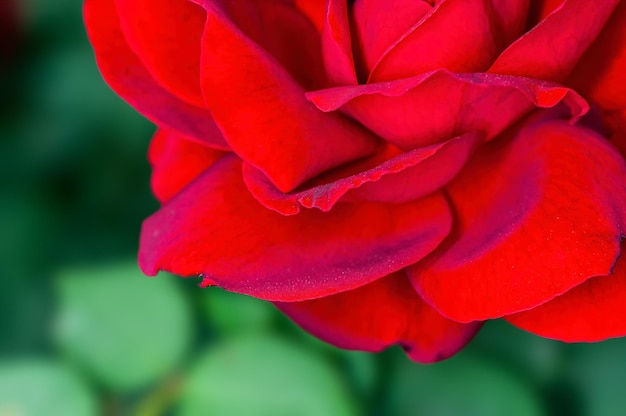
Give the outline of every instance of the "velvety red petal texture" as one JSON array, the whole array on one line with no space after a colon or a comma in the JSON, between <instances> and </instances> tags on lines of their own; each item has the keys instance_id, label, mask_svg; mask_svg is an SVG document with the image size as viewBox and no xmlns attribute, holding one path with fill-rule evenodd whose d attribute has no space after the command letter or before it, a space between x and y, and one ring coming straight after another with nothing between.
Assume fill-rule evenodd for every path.
<instances>
[{"instance_id":1,"label":"velvety red petal texture","mask_svg":"<svg viewBox=\"0 0 626 416\"><path fill-rule=\"evenodd\" d=\"M503 49L523 34L526 28L531 0L491 0L492 6L491 13L491 24L498 35L496 41L500 49Z\"/></svg>"},{"instance_id":2,"label":"velvety red petal texture","mask_svg":"<svg viewBox=\"0 0 626 416\"><path fill-rule=\"evenodd\" d=\"M490 2L483 0L448 0L437 2L431 11L398 40L381 58L370 73L368 83L372 83L408 77L441 68L457 72L479 72L487 69L498 53L497 43L498 34L494 33L490 23L491 9Z\"/></svg>"},{"instance_id":3,"label":"velvety red petal texture","mask_svg":"<svg viewBox=\"0 0 626 416\"><path fill-rule=\"evenodd\" d=\"M328 0L328 8L322 40L323 54L323 59L325 67L332 85L355 85L358 83L355 68L354 57L352 51L352 39L350 29L350 24L348 10L348 5L346 0Z\"/></svg>"},{"instance_id":4,"label":"velvety red petal texture","mask_svg":"<svg viewBox=\"0 0 626 416\"><path fill-rule=\"evenodd\" d=\"M587 0L567 0L539 24L507 48L498 58L489 69L490 73L504 74L529 77L558 82L565 80L581 57L599 34L620 0L591 1Z\"/></svg>"},{"instance_id":5,"label":"velvety red petal texture","mask_svg":"<svg viewBox=\"0 0 626 416\"><path fill-rule=\"evenodd\" d=\"M309 208L317 208L323 211L328 211L339 201L366 201L396 203L407 202L421 197L439 189L455 176L466 163L475 148L482 140L482 135L475 133L469 133L445 142L421 148L386 159L388 151L331 173L321 178L321 184L312 186L301 191L284 194L274 187L261 172L245 163L243 171L245 182L253 196L266 207L286 215L293 215L300 212L300 207ZM354 173L344 176L348 170ZM332 177L338 174L342 175L337 179Z\"/></svg>"},{"instance_id":6,"label":"velvety red petal texture","mask_svg":"<svg viewBox=\"0 0 626 416\"><path fill-rule=\"evenodd\" d=\"M416 262L432 251L447 235L451 226L451 218L446 199L439 192L407 204L340 204L328 213L310 210L288 218L266 208L253 199L242 180L240 160L227 156L214 165L144 223L140 245L140 266L145 273L153 275L160 270L172 271L185 276L202 275L228 290L274 301L292 301L312 299L356 288Z\"/></svg>"},{"instance_id":7,"label":"velvety red petal texture","mask_svg":"<svg viewBox=\"0 0 626 416\"><path fill-rule=\"evenodd\" d=\"M306 99L302 87L269 55L241 33L217 6L208 0L203 3L208 15L204 33L202 60L202 85L206 100L228 143L241 158L262 171L279 190L288 192L309 179L326 170L374 152L378 144L377 139L369 132L350 120L338 114L324 114Z\"/></svg>"},{"instance_id":8,"label":"velvety red petal texture","mask_svg":"<svg viewBox=\"0 0 626 416\"><path fill-rule=\"evenodd\" d=\"M592 278L562 295L542 305L527 311L508 316L505 318L514 325L538 335L567 342L592 342L604 340L609 338L626 336L626 267L626 259L622 256L618 261L614 270L610 275ZM622 244L622 252L626 251L626 244Z\"/></svg>"},{"instance_id":9,"label":"velvety red petal texture","mask_svg":"<svg viewBox=\"0 0 626 416\"><path fill-rule=\"evenodd\" d=\"M188 1L172 0L115 0L122 29L130 46L157 81L171 93L199 107L203 107L204 103L200 88L200 41L206 16L202 8Z\"/></svg>"},{"instance_id":10,"label":"velvety red petal texture","mask_svg":"<svg viewBox=\"0 0 626 416\"><path fill-rule=\"evenodd\" d=\"M296 7L312 22L320 35L324 31L325 21L326 21L327 7L326 2L317 0L295 0L294 2Z\"/></svg>"},{"instance_id":11,"label":"velvety red petal texture","mask_svg":"<svg viewBox=\"0 0 626 416\"><path fill-rule=\"evenodd\" d=\"M431 5L425 1L405 0L386 0L382 9L380 0L357 0L352 3L351 9L352 35L353 52L360 74L359 78L364 81L368 79L369 73L388 48L392 46L405 33L432 9Z\"/></svg>"},{"instance_id":12,"label":"velvety red petal texture","mask_svg":"<svg viewBox=\"0 0 626 416\"><path fill-rule=\"evenodd\" d=\"M307 98L323 111L343 110L384 139L403 149L412 149L433 144L472 131L482 131L490 140L532 109L553 107L564 101L570 108L574 122L587 111L588 103L572 90L561 85L527 78L476 73L461 74L438 70L423 75L382 83L332 88L307 93Z\"/></svg>"},{"instance_id":13,"label":"velvety red petal texture","mask_svg":"<svg viewBox=\"0 0 626 416\"><path fill-rule=\"evenodd\" d=\"M611 131L610 135L610 139L613 144L618 148L624 157L626 157L626 110L622 111L618 111L607 114L606 117L608 120Z\"/></svg>"},{"instance_id":14,"label":"velvety red petal texture","mask_svg":"<svg viewBox=\"0 0 626 416\"><path fill-rule=\"evenodd\" d=\"M184 137L171 131L159 130L154 136L150 145L148 157L153 169L151 184L154 194L160 202L165 203L227 153L213 149L202 144Z\"/></svg>"},{"instance_id":15,"label":"velvety red petal texture","mask_svg":"<svg viewBox=\"0 0 626 416\"><path fill-rule=\"evenodd\" d=\"M278 61L285 70L306 89L316 89L327 85L326 77L322 61L322 57L320 33L308 16L291 0L194 0L199 4L209 8L219 8L232 23L248 38Z\"/></svg>"},{"instance_id":16,"label":"velvety red petal texture","mask_svg":"<svg viewBox=\"0 0 626 416\"><path fill-rule=\"evenodd\" d=\"M527 124L512 140L500 139L483 148L447 188L455 216L455 226L449 239L431 256L409 269L413 284L425 300L445 316L460 322L497 318L537 306L573 288L591 277L609 274L620 252L620 239L625 230L626 196L626 170L622 156L604 138L585 128L572 126L562 121Z\"/></svg>"},{"instance_id":17,"label":"velvety red petal texture","mask_svg":"<svg viewBox=\"0 0 626 416\"><path fill-rule=\"evenodd\" d=\"M625 79L626 69L626 1L621 1L604 27L600 35L581 60L567 83L572 86L599 105L604 110L626 109L626 83Z\"/></svg>"},{"instance_id":18,"label":"velvety red petal texture","mask_svg":"<svg viewBox=\"0 0 626 416\"><path fill-rule=\"evenodd\" d=\"M425 303L413 289L403 272L398 272L357 289L324 298L302 302L276 303L277 307L303 328L325 341L342 348L370 351L378 351L395 344L401 344L412 359L419 362L428 363L444 359L454 354L469 342L481 326L481 323L462 324L446 319Z\"/></svg>"},{"instance_id":19,"label":"velvety red petal texture","mask_svg":"<svg viewBox=\"0 0 626 416\"><path fill-rule=\"evenodd\" d=\"M172 95L155 81L135 54L129 49L121 29L113 0L84 0L84 17L89 37L94 48L99 68L108 85L138 111L160 127L169 129L205 142L212 147L227 150L228 146L224 141L209 112L205 109L194 106Z\"/></svg>"}]
</instances>

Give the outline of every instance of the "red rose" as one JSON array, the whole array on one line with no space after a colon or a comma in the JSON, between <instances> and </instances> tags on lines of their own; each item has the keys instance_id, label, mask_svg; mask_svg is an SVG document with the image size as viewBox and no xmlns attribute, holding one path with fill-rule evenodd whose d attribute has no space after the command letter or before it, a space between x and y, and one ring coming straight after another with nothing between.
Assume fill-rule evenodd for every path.
<instances>
[{"instance_id":1,"label":"red rose","mask_svg":"<svg viewBox=\"0 0 626 416\"><path fill-rule=\"evenodd\" d=\"M275 302L278 308L311 333L340 347L374 351L400 343L414 361L428 362L448 357L467 343L485 320L503 317L514 325L542 336L567 341L594 341L626 335L626 261L620 258L620 243L626 229L626 170L622 151L626 149L626 0L545 0L194 0L85 0L85 19L101 71L113 89L159 127L148 155L154 167L153 190L164 206L143 224L139 264L148 275L163 270L186 276L203 276L203 283Z\"/></svg>"}]
</instances>

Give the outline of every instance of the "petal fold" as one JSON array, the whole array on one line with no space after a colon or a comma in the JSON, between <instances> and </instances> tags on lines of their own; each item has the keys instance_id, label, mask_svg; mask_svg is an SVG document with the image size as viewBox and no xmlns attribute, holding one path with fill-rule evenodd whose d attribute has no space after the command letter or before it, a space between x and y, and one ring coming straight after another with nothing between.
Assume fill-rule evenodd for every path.
<instances>
[{"instance_id":1,"label":"petal fold","mask_svg":"<svg viewBox=\"0 0 626 416\"><path fill-rule=\"evenodd\" d=\"M478 72L486 70L496 57L498 52L498 34L494 34L490 20L492 8L489 0L445 0L436 2L433 8L394 43L383 55L370 73L368 84L408 77L442 68L456 72Z\"/></svg>"},{"instance_id":2,"label":"petal fold","mask_svg":"<svg viewBox=\"0 0 626 416\"><path fill-rule=\"evenodd\" d=\"M224 13L219 18L225 18L230 22L250 40L277 61L289 74L295 80L306 89L315 89L327 85L322 59L321 40L320 33L311 19L310 13L318 14L319 10L313 10L311 2L287 0L191 0L209 10L216 8ZM305 12L300 6L308 7ZM316 9L322 6L319 1ZM219 17L214 14L213 18Z\"/></svg>"},{"instance_id":3,"label":"petal fold","mask_svg":"<svg viewBox=\"0 0 626 416\"><path fill-rule=\"evenodd\" d=\"M158 126L199 140L214 148L228 150L228 146L223 139L208 110L190 104L178 98L170 93L154 80L143 64L129 47L120 26L114 0L84 0L84 16L89 38L94 48L97 62L102 75L111 88L139 112Z\"/></svg>"},{"instance_id":4,"label":"petal fold","mask_svg":"<svg viewBox=\"0 0 626 416\"><path fill-rule=\"evenodd\" d=\"M244 179L248 188L254 197L266 207L286 215L293 215L299 213L301 208L315 208L327 212L338 202L371 202L402 203L417 199L439 189L454 177L462 168L482 139L482 135L474 132L444 142L403 153L396 148L388 146L379 154L321 176L305 186L303 190L285 194L276 189L261 172L244 163Z\"/></svg>"},{"instance_id":5,"label":"petal fold","mask_svg":"<svg viewBox=\"0 0 626 416\"><path fill-rule=\"evenodd\" d=\"M354 85L358 84L353 52L352 51L352 39L348 9L348 4L346 0L328 0L328 6L322 40L324 65L332 85Z\"/></svg>"},{"instance_id":6,"label":"petal fold","mask_svg":"<svg viewBox=\"0 0 626 416\"><path fill-rule=\"evenodd\" d=\"M626 277L626 259L623 255L618 261L615 268L611 274L592 278L562 295L544 304L530 310L507 316L506 320L520 328L543 337L569 342L594 342L612 338L626 336ZM622 243L622 253L626 248L626 244Z\"/></svg>"},{"instance_id":7,"label":"petal fold","mask_svg":"<svg viewBox=\"0 0 626 416\"><path fill-rule=\"evenodd\" d=\"M175 0L115 0L122 29L129 44L148 70L156 80L173 94L197 107L203 107L204 103L200 88L200 42L206 17L204 10L191 2Z\"/></svg>"},{"instance_id":8,"label":"petal fold","mask_svg":"<svg viewBox=\"0 0 626 416\"><path fill-rule=\"evenodd\" d=\"M529 21L529 29L535 26L544 19L552 13L561 7L566 0L530 0Z\"/></svg>"},{"instance_id":9,"label":"petal fold","mask_svg":"<svg viewBox=\"0 0 626 416\"><path fill-rule=\"evenodd\" d=\"M430 363L448 358L465 346L480 329L481 323L462 324L446 319L425 303L412 288L404 272L397 272L354 290L318 299L302 302L276 303L277 307L300 326L321 339L341 348L377 352L396 344L401 344L411 359L423 363Z\"/></svg>"},{"instance_id":10,"label":"petal fold","mask_svg":"<svg viewBox=\"0 0 626 416\"><path fill-rule=\"evenodd\" d=\"M151 183L153 191L158 200L163 203L169 200L227 153L206 146L200 142L191 140L172 131L158 130L154 136L151 142L148 154L148 158L153 169Z\"/></svg>"},{"instance_id":11,"label":"petal fold","mask_svg":"<svg viewBox=\"0 0 626 416\"><path fill-rule=\"evenodd\" d=\"M606 111L611 110L626 110L626 82L624 82L624 74L626 74L626 2L621 1L604 27L600 35L582 58L571 76L567 82Z\"/></svg>"},{"instance_id":12,"label":"petal fold","mask_svg":"<svg viewBox=\"0 0 626 416\"><path fill-rule=\"evenodd\" d=\"M360 71L360 79L367 80L370 72L375 65L390 47L425 16L433 7L425 1L405 0L387 0L382 6L380 0L357 0L352 3L350 14L353 32L352 49Z\"/></svg>"},{"instance_id":13,"label":"petal fold","mask_svg":"<svg viewBox=\"0 0 626 416\"><path fill-rule=\"evenodd\" d=\"M202 83L205 99L224 135L226 140L240 157L263 172L282 192L289 192L307 180L322 172L345 163L368 155L375 151L379 141L372 134L352 121L338 114L324 114L306 100L303 89L275 59L243 34L212 0L201 1L207 11L208 18L205 28L203 44Z\"/></svg>"},{"instance_id":14,"label":"petal fold","mask_svg":"<svg viewBox=\"0 0 626 416\"><path fill-rule=\"evenodd\" d=\"M215 164L158 211L144 222L140 246L140 266L146 274L153 275L162 270L185 276L203 276L208 280L228 290L274 301L295 301L316 298L356 288L418 261L431 252L447 235L451 226L451 217L446 199L439 193L405 204L385 204L367 203L338 205L328 213L309 210L289 218L265 208L253 199L242 180L241 163L236 157L227 156Z\"/></svg>"},{"instance_id":15,"label":"petal fold","mask_svg":"<svg viewBox=\"0 0 626 416\"><path fill-rule=\"evenodd\" d=\"M498 47L507 46L518 38L524 32L528 19L530 8L530 4L532 0L491 0L492 6L491 12L492 16L491 23L494 27L495 33L499 34L498 38L501 40Z\"/></svg>"},{"instance_id":16,"label":"petal fold","mask_svg":"<svg viewBox=\"0 0 626 416\"><path fill-rule=\"evenodd\" d=\"M472 131L482 131L489 140L496 136L532 109L553 107L562 102L570 106L573 123L588 111L589 107L586 101L575 92L563 85L527 78L478 73L459 74L443 70L438 70L423 75L381 83L333 88L307 93L307 98L323 111L334 111L340 109L389 142L403 149L412 149L433 144Z\"/></svg>"},{"instance_id":17,"label":"petal fold","mask_svg":"<svg viewBox=\"0 0 626 416\"><path fill-rule=\"evenodd\" d=\"M610 272L619 254L620 239L625 230L626 200L626 171L623 158L605 138L586 128L570 125L563 121L544 121L528 124L510 140L496 140L477 153L467 166L447 188L453 210L456 215L455 227L447 241L431 256L408 269L413 284L425 300L445 316L460 322L491 319L533 308L569 290L594 276L606 275Z\"/></svg>"},{"instance_id":18,"label":"petal fold","mask_svg":"<svg viewBox=\"0 0 626 416\"><path fill-rule=\"evenodd\" d=\"M611 130L610 137L611 142L617 147L626 159L626 110L622 111L616 111L605 115L606 120L607 119L610 130Z\"/></svg>"},{"instance_id":19,"label":"petal fold","mask_svg":"<svg viewBox=\"0 0 626 416\"><path fill-rule=\"evenodd\" d=\"M590 45L594 42L620 0L607 0L600 2L594 2L586 0L566 0L537 25L507 48L498 58L489 69L490 73L521 76L557 82L564 81Z\"/></svg>"},{"instance_id":20,"label":"petal fold","mask_svg":"<svg viewBox=\"0 0 626 416\"><path fill-rule=\"evenodd\" d=\"M325 2L321 2L318 0L295 0L295 4L298 9L313 23L317 30L321 34L324 29L327 6Z\"/></svg>"}]
</instances>

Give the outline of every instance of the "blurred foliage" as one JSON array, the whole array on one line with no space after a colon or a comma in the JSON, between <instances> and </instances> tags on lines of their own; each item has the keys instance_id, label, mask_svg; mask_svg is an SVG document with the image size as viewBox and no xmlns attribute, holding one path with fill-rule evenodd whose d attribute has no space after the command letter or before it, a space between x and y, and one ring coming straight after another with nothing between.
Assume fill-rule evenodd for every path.
<instances>
[{"instance_id":1,"label":"blurred foliage","mask_svg":"<svg viewBox=\"0 0 626 416\"><path fill-rule=\"evenodd\" d=\"M58 281L59 291L58 296L59 304L53 328L61 350L104 383L107 387L121 391L132 391L166 375L181 361L189 349L192 335L190 310L187 299L173 280L174 276L163 276L158 279L145 279L140 276L135 263L108 265L69 273Z\"/></svg>"},{"instance_id":2,"label":"blurred foliage","mask_svg":"<svg viewBox=\"0 0 626 416\"><path fill-rule=\"evenodd\" d=\"M182 279L163 274L152 280L141 275L134 263L141 221L159 207L149 191L149 168L144 154L154 128L112 93L100 78L82 26L80 0L20 1L20 36L3 35L3 42L13 41L12 48L4 48L0 68L0 247L0 416L179 415L321 415L418 415L607 416L623 414L626 407L626 340L612 340L602 344L568 345L535 337L501 322L490 322L466 350L444 363L422 367L409 361L397 347L380 354L340 351L305 334L276 311L270 304L215 288L199 289L195 279Z\"/></svg>"},{"instance_id":3,"label":"blurred foliage","mask_svg":"<svg viewBox=\"0 0 626 416\"><path fill-rule=\"evenodd\" d=\"M32 358L24 361L0 364L0 415L97 415L97 408L96 399L89 387L75 372L64 366L56 363L37 360Z\"/></svg>"},{"instance_id":4,"label":"blurred foliage","mask_svg":"<svg viewBox=\"0 0 626 416\"><path fill-rule=\"evenodd\" d=\"M203 416L209 411L221 415L244 415L253 413L260 416L283 416L296 415L309 416L326 415L351 416L356 414L350 397L338 372L321 356L309 350L299 348L296 344L281 340L279 336L255 334L238 337L234 337L210 347L194 365L182 393L180 412L181 416Z\"/></svg>"}]
</instances>

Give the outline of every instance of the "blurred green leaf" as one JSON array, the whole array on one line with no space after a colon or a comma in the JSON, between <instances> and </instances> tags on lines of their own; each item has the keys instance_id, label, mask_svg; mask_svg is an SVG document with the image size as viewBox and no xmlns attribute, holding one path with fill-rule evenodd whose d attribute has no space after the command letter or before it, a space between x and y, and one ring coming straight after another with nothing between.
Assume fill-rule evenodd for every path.
<instances>
[{"instance_id":1,"label":"blurred green leaf","mask_svg":"<svg viewBox=\"0 0 626 416\"><path fill-rule=\"evenodd\" d=\"M38 265L33 262L33 258L43 259L45 244L50 233L50 217L47 212L41 198L36 195L7 191L3 189L0 207L0 229L4 231L0 236L0 268L9 271L14 279L35 272L40 272Z\"/></svg>"},{"instance_id":2,"label":"blurred green leaf","mask_svg":"<svg viewBox=\"0 0 626 416\"><path fill-rule=\"evenodd\" d=\"M208 350L194 366L183 390L180 408L180 416L229 415L266 416L347 416L356 414L342 380L329 364L318 356L277 338L257 335L232 339Z\"/></svg>"},{"instance_id":3,"label":"blurred green leaf","mask_svg":"<svg viewBox=\"0 0 626 416\"><path fill-rule=\"evenodd\" d=\"M66 416L70 415L83 416L98 415L97 404L91 392L76 374L59 364L33 360L0 364L0 415L5 416Z\"/></svg>"},{"instance_id":4,"label":"blurred green leaf","mask_svg":"<svg viewBox=\"0 0 626 416\"><path fill-rule=\"evenodd\" d=\"M416 415L439 416L454 416L458 415L469 416L537 416L545 414L537 396L522 382L507 371L494 365L494 363L463 354L446 361L432 365L415 365L404 359L399 359L392 373L389 389L389 414L395 416Z\"/></svg>"},{"instance_id":5,"label":"blurred green leaf","mask_svg":"<svg viewBox=\"0 0 626 416\"><path fill-rule=\"evenodd\" d=\"M342 367L353 388L362 396L367 397L371 396L375 389L377 380L380 375L376 366L376 361L377 355L371 353L356 351L346 351L341 350Z\"/></svg>"},{"instance_id":6,"label":"blurred green leaf","mask_svg":"<svg viewBox=\"0 0 626 416\"><path fill-rule=\"evenodd\" d=\"M69 272L58 281L60 294L60 309L56 327L56 335L62 348L107 386L120 390L131 390L145 385L167 374L180 362L190 345L192 332L190 311L183 295L173 276L165 275L152 279L143 276L134 263L123 264Z\"/></svg>"},{"instance_id":7,"label":"blurred green leaf","mask_svg":"<svg viewBox=\"0 0 626 416\"><path fill-rule=\"evenodd\" d=\"M602 343L582 344L572 346L580 353L572 359L572 361L564 377L581 393L576 395L586 410L583 414L597 416L612 416L623 415L626 410L626 361L625 357L626 345L626 338L603 341Z\"/></svg>"},{"instance_id":8,"label":"blurred green leaf","mask_svg":"<svg viewBox=\"0 0 626 416\"><path fill-rule=\"evenodd\" d=\"M238 333L247 331L254 332L267 330L271 325L273 319L278 312L274 308L271 303L246 296L229 292L217 287L211 287L203 290L203 300L209 321L219 331L223 333Z\"/></svg>"},{"instance_id":9,"label":"blurred green leaf","mask_svg":"<svg viewBox=\"0 0 626 416\"><path fill-rule=\"evenodd\" d=\"M500 319L486 322L479 333L467 349L493 361L497 361L507 365L509 371L522 375L537 385L547 385L562 371L564 364L563 348L566 344L556 341L540 337L515 327L504 320Z\"/></svg>"}]
</instances>

